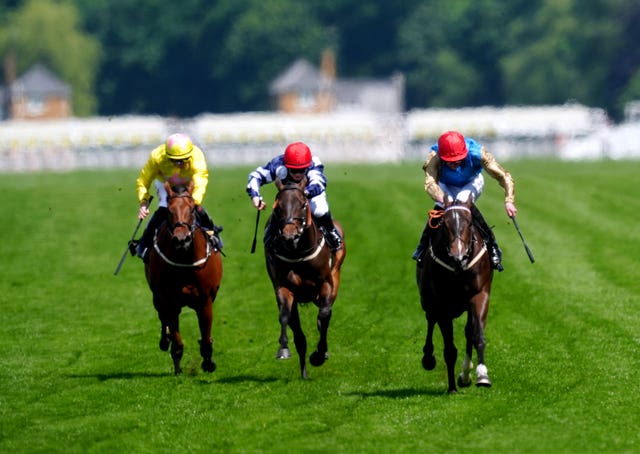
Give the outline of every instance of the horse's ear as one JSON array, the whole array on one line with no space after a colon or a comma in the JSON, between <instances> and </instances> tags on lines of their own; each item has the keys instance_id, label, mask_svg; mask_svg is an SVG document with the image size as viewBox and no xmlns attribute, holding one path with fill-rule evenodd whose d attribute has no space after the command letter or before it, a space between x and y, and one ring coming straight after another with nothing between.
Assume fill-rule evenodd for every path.
<instances>
[{"instance_id":1,"label":"horse's ear","mask_svg":"<svg viewBox=\"0 0 640 454\"><path fill-rule=\"evenodd\" d=\"M282 191L284 187L284 185L279 177L275 180L275 184L278 190L278 191Z\"/></svg>"},{"instance_id":2,"label":"horse's ear","mask_svg":"<svg viewBox=\"0 0 640 454\"><path fill-rule=\"evenodd\" d=\"M166 190L168 195L171 196L174 194L173 188L169 182L170 181L166 181L164 184L165 190Z\"/></svg>"},{"instance_id":3,"label":"horse's ear","mask_svg":"<svg viewBox=\"0 0 640 454\"><path fill-rule=\"evenodd\" d=\"M195 184L193 180L190 180L187 187L187 190L189 194L192 194Z\"/></svg>"}]
</instances>

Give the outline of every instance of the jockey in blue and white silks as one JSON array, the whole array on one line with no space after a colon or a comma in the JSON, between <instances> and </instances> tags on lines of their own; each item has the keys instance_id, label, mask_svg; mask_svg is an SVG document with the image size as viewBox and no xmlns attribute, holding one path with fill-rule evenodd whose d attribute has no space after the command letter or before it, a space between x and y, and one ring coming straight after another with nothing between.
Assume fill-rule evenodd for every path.
<instances>
[{"instance_id":1,"label":"jockey in blue and white silks","mask_svg":"<svg viewBox=\"0 0 640 454\"><path fill-rule=\"evenodd\" d=\"M305 193L310 202L311 211L318 224L325 233L325 237L334 251L342 248L342 239L334 225L327 200L326 191L327 181L324 172L324 166L318 157L312 155L308 146L300 141L287 145L284 153L275 157L264 165L257 168L249 174L246 191L256 209L263 210L266 206L260 193L260 189L262 185L274 182L278 178L283 181L290 180L298 183L306 175L308 182L305 189ZM265 233L265 242L269 240L269 232Z\"/></svg>"}]
</instances>

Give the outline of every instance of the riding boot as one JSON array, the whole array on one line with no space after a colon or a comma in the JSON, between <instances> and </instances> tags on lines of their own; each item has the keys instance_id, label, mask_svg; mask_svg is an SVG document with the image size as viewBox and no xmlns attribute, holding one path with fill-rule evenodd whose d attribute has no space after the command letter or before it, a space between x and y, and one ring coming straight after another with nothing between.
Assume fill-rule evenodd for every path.
<instances>
[{"instance_id":1,"label":"riding boot","mask_svg":"<svg viewBox=\"0 0 640 454\"><path fill-rule=\"evenodd\" d=\"M477 207L473 204L472 209L473 218L477 227L478 227L484 240L487 245L490 252L491 262L493 268L500 272L504 270L504 269L501 263L502 253L498 245L492 230L486 222L483 216Z\"/></svg>"},{"instance_id":2,"label":"riding boot","mask_svg":"<svg viewBox=\"0 0 640 454\"><path fill-rule=\"evenodd\" d=\"M337 251L341 249L343 241L341 236L335 227L331 214L328 212L322 216L316 218L317 222L325 237L330 247L333 252Z\"/></svg>"},{"instance_id":3,"label":"riding boot","mask_svg":"<svg viewBox=\"0 0 640 454\"><path fill-rule=\"evenodd\" d=\"M214 221L203 206L199 205L196 210L196 220L199 225L206 229L207 233L212 240L213 246L221 250L223 246L222 240L219 234L223 229L223 227L215 225Z\"/></svg>"},{"instance_id":4,"label":"riding boot","mask_svg":"<svg viewBox=\"0 0 640 454\"><path fill-rule=\"evenodd\" d=\"M153 214L151 218L148 222L144 232L139 240L133 242L130 246L130 251L134 246L136 254L147 264L149 247L153 241L153 237L156 231L167 218L167 207L159 207Z\"/></svg>"},{"instance_id":5,"label":"riding boot","mask_svg":"<svg viewBox=\"0 0 640 454\"><path fill-rule=\"evenodd\" d=\"M421 237L417 246L412 256L412 260L416 260L418 266L422 267L422 256L428 243L430 235L430 231L432 230L429 226L429 218L427 221L422 232Z\"/></svg>"}]
</instances>

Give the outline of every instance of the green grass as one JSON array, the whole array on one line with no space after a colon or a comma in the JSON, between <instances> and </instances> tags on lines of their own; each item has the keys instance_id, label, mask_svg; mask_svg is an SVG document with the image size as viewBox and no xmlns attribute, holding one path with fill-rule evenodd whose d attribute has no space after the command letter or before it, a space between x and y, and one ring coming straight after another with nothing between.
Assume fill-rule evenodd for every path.
<instances>
[{"instance_id":1,"label":"green grass","mask_svg":"<svg viewBox=\"0 0 640 454\"><path fill-rule=\"evenodd\" d=\"M184 375L173 377L170 356L157 348L159 328L140 260L128 257L119 276L112 275L136 224L135 171L88 172L1 175L2 212L0 302L0 452L406 452L640 452L638 382L640 242L638 180L640 162L597 162L515 161L506 164L516 179L520 226L537 259L531 266L516 232L504 212L500 187L490 179L479 205L502 246L506 271L495 275L487 331L487 364L494 387L461 389L456 396L448 396L440 333L434 337L438 366L428 373L420 365L425 328L410 258L431 204L424 193L420 164L328 166L331 211L345 226L348 251L329 336L330 360L320 368L309 368L310 380L301 381L296 361L275 361L279 330L275 300L264 266L261 242L255 255L249 254L256 214L243 190L249 168L213 168L205 206L225 230L224 276L214 313L214 355L219 368L211 375L200 371L195 314L185 309L181 319L185 342ZM314 306L302 307L303 327L312 346L317 341ZM457 347L462 351L463 319L456 321ZM266 187L265 199L273 198L273 187Z\"/></svg>"}]
</instances>

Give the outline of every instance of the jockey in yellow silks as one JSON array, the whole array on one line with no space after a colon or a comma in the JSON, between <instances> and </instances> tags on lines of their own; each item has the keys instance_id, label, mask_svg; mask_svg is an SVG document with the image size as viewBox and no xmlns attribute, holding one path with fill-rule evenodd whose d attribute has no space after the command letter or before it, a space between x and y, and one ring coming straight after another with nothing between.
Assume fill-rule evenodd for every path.
<instances>
[{"instance_id":1,"label":"jockey in yellow silks","mask_svg":"<svg viewBox=\"0 0 640 454\"><path fill-rule=\"evenodd\" d=\"M173 186L186 185L192 180L194 184L192 195L196 208L196 219L200 225L210 231L219 232L221 228L215 226L213 221L202 205L207 187L209 174L206 159L202 150L194 144L186 134L178 133L168 136L167 141L152 150L136 181L137 193L139 204L138 219L144 219L149 215L150 188L153 183L158 196L158 208L153 214L141 238L130 245L131 251L146 261L148 250L156 230L167 217L167 193L163 183L168 182Z\"/></svg>"}]
</instances>

